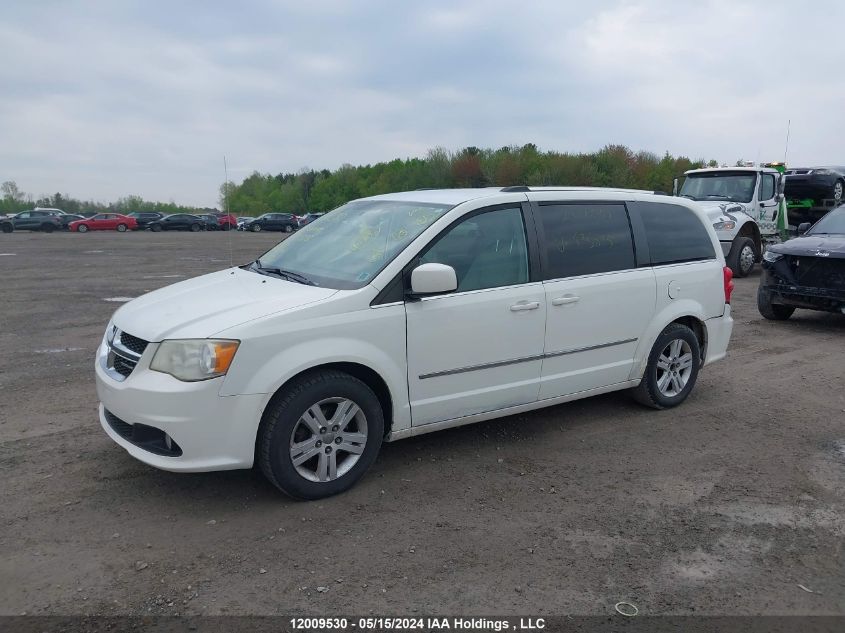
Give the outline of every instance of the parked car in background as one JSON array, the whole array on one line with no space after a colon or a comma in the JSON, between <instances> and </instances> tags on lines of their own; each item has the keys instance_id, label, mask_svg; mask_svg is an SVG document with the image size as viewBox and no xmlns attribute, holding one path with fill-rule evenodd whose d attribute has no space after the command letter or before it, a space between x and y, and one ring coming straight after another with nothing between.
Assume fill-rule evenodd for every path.
<instances>
[{"instance_id":1,"label":"parked car in background","mask_svg":"<svg viewBox=\"0 0 845 633\"><path fill-rule=\"evenodd\" d=\"M213 214L197 214L196 218L197 217L203 220L204 224L204 230L213 231L220 230L220 225L217 216Z\"/></svg>"},{"instance_id":2,"label":"parked car in background","mask_svg":"<svg viewBox=\"0 0 845 633\"><path fill-rule=\"evenodd\" d=\"M245 226L245 230L256 232L264 230L269 231L283 231L289 233L294 231L299 228L299 224L293 214L289 213L267 213L254 219Z\"/></svg>"},{"instance_id":3,"label":"parked car in background","mask_svg":"<svg viewBox=\"0 0 845 633\"><path fill-rule=\"evenodd\" d=\"M827 214L814 225L805 224L799 225L800 236L770 247L763 256L763 272L758 289L758 310L766 319L787 320L797 308L831 312L845 313L845 206L841 206Z\"/></svg>"},{"instance_id":4,"label":"parked car in background","mask_svg":"<svg viewBox=\"0 0 845 633\"><path fill-rule=\"evenodd\" d=\"M73 222L79 220L85 219L85 216L78 214L64 214L60 216L57 216L63 225L66 230L69 230L69 225Z\"/></svg>"},{"instance_id":5,"label":"parked car in background","mask_svg":"<svg viewBox=\"0 0 845 633\"><path fill-rule=\"evenodd\" d=\"M812 199L817 204L821 204L826 200L833 200L835 205L841 204L845 199L845 166L828 166L830 167L792 168L785 171L785 196L790 200Z\"/></svg>"},{"instance_id":6,"label":"parked car in background","mask_svg":"<svg viewBox=\"0 0 845 633\"><path fill-rule=\"evenodd\" d=\"M6 233L10 233L16 230L40 231L48 233L58 230L63 230L65 226L59 217L50 210L30 210L18 213L0 220L0 231Z\"/></svg>"},{"instance_id":7,"label":"parked car in background","mask_svg":"<svg viewBox=\"0 0 845 633\"><path fill-rule=\"evenodd\" d=\"M250 216L242 216L237 218L237 230L242 231L245 229L245 225L254 220L254 218Z\"/></svg>"},{"instance_id":8,"label":"parked car in background","mask_svg":"<svg viewBox=\"0 0 845 633\"><path fill-rule=\"evenodd\" d=\"M733 282L710 218L695 202L645 191L510 188L412 191L353 201L281 242L250 265L234 267L144 294L119 308L106 327L95 364L100 423L108 436L137 459L164 470L189 472L258 467L275 486L296 497L316 500L352 487L374 462L383 442L524 412L626 388L638 402L657 409L679 406L691 393L701 370L725 357L733 325L730 302Z\"/></svg>"},{"instance_id":9,"label":"parked car in background","mask_svg":"<svg viewBox=\"0 0 845 633\"><path fill-rule=\"evenodd\" d=\"M81 219L70 223L68 228L72 231L82 233L99 230L114 230L121 232L137 229L138 225L135 217L114 213L101 213L88 218Z\"/></svg>"},{"instance_id":10,"label":"parked car in background","mask_svg":"<svg viewBox=\"0 0 845 633\"><path fill-rule=\"evenodd\" d=\"M207 221L198 216L190 214L174 214L167 215L158 220L153 221L148 224L149 229L154 232L176 230L184 230L193 232L197 232L205 229Z\"/></svg>"},{"instance_id":11,"label":"parked car in background","mask_svg":"<svg viewBox=\"0 0 845 633\"><path fill-rule=\"evenodd\" d=\"M138 229L144 229L148 228L150 223L159 220L164 217L164 214L157 212L132 212L127 215L136 219Z\"/></svg>"},{"instance_id":12,"label":"parked car in background","mask_svg":"<svg viewBox=\"0 0 845 633\"><path fill-rule=\"evenodd\" d=\"M300 226L304 226L325 215L325 213L310 213L305 215L300 218Z\"/></svg>"},{"instance_id":13,"label":"parked car in background","mask_svg":"<svg viewBox=\"0 0 845 633\"><path fill-rule=\"evenodd\" d=\"M221 213L214 214L217 219L218 225L221 230L231 230L237 228L238 220L233 214Z\"/></svg>"}]
</instances>

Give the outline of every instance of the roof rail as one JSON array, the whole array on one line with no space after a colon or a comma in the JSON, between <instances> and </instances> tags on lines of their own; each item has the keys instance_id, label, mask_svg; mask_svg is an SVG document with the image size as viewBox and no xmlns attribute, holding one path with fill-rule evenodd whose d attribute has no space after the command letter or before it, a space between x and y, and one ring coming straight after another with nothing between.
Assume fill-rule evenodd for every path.
<instances>
[{"instance_id":1,"label":"roof rail","mask_svg":"<svg viewBox=\"0 0 845 633\"><path fill-rule=\"evenodd\" d=\"M509 186L501 188L501 192L529 192L531 191L529 187L522 185L520 186Z\"/></svg>"},{"instance_id":2,"label":"roof rail","mask_svg":"<svg viewBox=\"0 0 845 633\"><path fill-rule=\"evenodd\" d=\"M661 190L654 190L653 193L655 195L667 196L669 195L668 193Z\"/></svg>"}]
</instances>

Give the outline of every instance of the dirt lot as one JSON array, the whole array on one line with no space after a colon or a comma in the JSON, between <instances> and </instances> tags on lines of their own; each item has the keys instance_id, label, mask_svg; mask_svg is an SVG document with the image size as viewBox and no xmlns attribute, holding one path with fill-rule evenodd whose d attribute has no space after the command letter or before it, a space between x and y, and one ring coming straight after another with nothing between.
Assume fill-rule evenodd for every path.
<instances>
[{"instance_id":1,"label":"dirt lot","mask_svg":"<svg viewBox=\"0 0 845 633\"><path fill-rule=\"evenodd\" d=\"M785 324L763 321L754 304L757 276L738 281L734 302L735 330L728 360L705 370L691 398L677 410L653 413L616 394L386 445L373 470L350 493L317 503L292 502L251 471L187 475L164 473L137 462L105 436L96 419L92 357L117 298L134 296L185 278L228 266L230 241L236 263L250 261L280 238L269 234L16 234L0 235L0 464L2 468L0 551L0 614L63 614L325 614L342 613L608 614L620 599L635 603L643 614L845 614L845 316L800 312Z\"/></svg>"}]
</instances>

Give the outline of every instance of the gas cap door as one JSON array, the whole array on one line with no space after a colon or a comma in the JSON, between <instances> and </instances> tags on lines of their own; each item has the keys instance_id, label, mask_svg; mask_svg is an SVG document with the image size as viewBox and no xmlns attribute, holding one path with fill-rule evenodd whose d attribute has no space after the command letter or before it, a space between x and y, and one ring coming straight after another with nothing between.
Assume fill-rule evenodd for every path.
<instances>
[{"instance_id":1,"label":"gas cap door","mask_svg":"<svg viewBox=\"0 0 845 633\"><path fill-rule=\"evenodd\" d=\"M669 282L668 289L668 294L671 299L676 299L680 296L681 292L681 287L678 282L673 280Z\"/></svg>"}]
</instances>

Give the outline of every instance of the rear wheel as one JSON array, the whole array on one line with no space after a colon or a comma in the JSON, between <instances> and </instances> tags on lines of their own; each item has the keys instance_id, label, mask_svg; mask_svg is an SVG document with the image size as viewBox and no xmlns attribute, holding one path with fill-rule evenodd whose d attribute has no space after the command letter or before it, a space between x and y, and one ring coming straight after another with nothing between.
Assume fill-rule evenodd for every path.
<instances>
[{"instance_id":1,"label":"rear wheel","mask_svg":"<svg viewBox=\"0 0 845 633\"><path fill-rule=\"evenodd\" d=\"M376 458L381 445L384 431L384 416L378 398L366 384L350 375L336 371L321 371L306 375L294 382L272 402L264 414L258 437L257 461L263 473L276 487L294 497L305 499L318 499L345 491L360 479Z\"/></svg>"},{"instance_id":2,"label":"rear wheel","mask_svg":"<svg viewBox=\"0 0 845 633\"><path fill-rule=\"evenodd\" d=\"M736 237L726 259L727 265L731 268L734 277L739 278L748 276L754 268L756 257L756 250L753 239L746 237Z\"/></svg>"},{"instance_id":3,"label":"rear wheel","mask_svg":"<svg viewBox=\"0 0 845 633\"><path fill-rule=\"evenodd\" d=\"M127 225L123 224L119 224L118 226L117 224L116 230L119 232L125 232L127 229Z\"/></svg>"},{"instance_id":4,"label":"rear wheel","mask_svg":"<svg viewBox=\"0 0 845 633\"><path fill-rule=\"evenodd\" d=\"M84 224L80 224L79 226L78 224L77 230L78 232L83 233L87 232L90 228L88 226Z\"/></svg>"},{"instance_id":5,"label":"rear wheel","mask_svg":"<svg viewBox=\"0 0 845 633\"><path fill-rule=\"evenodd\" d=\"M762 285L758 287L757 300L758 310L763 317L770 320L788 320L795 311L795 307L771 302L774 296L771 292L764 289Z\"/></svg>"},{"instance_id":6,"label":"rear wheel","mask_svg":"<svg viewBox=\"0 0 845 633\"><path fill-rule=\"evenodd\" d=\"M845 197L845 181L841 180L837 180L833 187L832 194L834 200L837 206L843 201L843 197Z\"/></svg>"},{"instance_id":7,"label":"rear wheel","mask_svg":"<svg viewBox=\"0 0 845 633\"><path fill-rule=\"evenodd\" d=\"M55 225L51 223L47 223L42 225L42 231L46 233L52 233L55 229Z\"/></svg>"},{"instance_id":8,"label":"rear wheel","mask_svg":"<svg viewBox=\"0 0 845 633\"><path fill-rule=\"evenodd\" d=\"M201 226L199 224L195 223L190 226L190 231L193 232L198 232L201 230Z\"/></svg>"},{"instance_id":9,"label":"rear wheel","mask_svg":"<svg viewBox=\"0 0 845 633\"><path fill-rule=\"evenodd\" d=\"M290 233L293 232L293 227L290 225L286 225L284 229L285 234L286 233Z\"/></svg>"},{"instance_id":10,"label":"rear wheel","mask_svg":"<svg viewBox=\"0 0 845 633\"><path fill-rule=\"evenodd\" d=\"M640 385L632 390L633 397L642 404L658 409L670 408L681 404L688 396L696 382L701 360L699 342L695 334L689 327L673 322L658 337L650 353L647 365Z\"/></svg>"}]
</instances>

